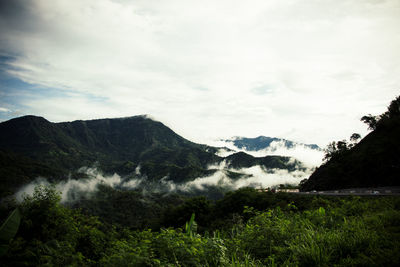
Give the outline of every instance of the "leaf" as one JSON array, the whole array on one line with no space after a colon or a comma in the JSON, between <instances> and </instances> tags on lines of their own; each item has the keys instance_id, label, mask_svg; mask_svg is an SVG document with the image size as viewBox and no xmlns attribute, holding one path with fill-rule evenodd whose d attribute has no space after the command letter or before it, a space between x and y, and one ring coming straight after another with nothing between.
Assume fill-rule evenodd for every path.
<instances>
[{"instance_id":1,"label":"leaf","mask_svg":"<svg viewBox=\"0 0 400 267\"><path fill-rule=\"evenodd\" d=\"M195 213L192 213L191 217L189 221L190 222L187 222L185 226L186 234L188 234L190 236L194 235L193 234L194 226L193 228L195 221L194 223Z\"/></svg>"},{"instance_id":2,"label":"leaf","mask_svg":"<svg viewBox=\"0 0 400 267\"><path fill-rule=\"evenodd\" d=\"M7 251L9 247L8 244L11 239L15 236L18 230L20 224L21 216L20 212L18 208L16 208L10 215L2 225L0 228L0 256L3 256Z\"/></svg>"},{"instance_id":3,"label":"leaf","mask_svg":"<svg viewBox=\"0 0 400 267\"><path fill-rule=\"evenodd\" d=\"M325 209L322 207L321 206L318 210L319 214L323 216L325 215Z\"/></svg>"},{"instance_id":4,"label":"leaf","mask_svg":"<svg viewBox=\"0 0 400 267\"><path fill-rule=\"evenodd\" d=\"M0 228L0 241L7 242L14 237L18 230L21 218L20 210L17 207L10 215L3 224Z\"/></svg>"}]
</instances>

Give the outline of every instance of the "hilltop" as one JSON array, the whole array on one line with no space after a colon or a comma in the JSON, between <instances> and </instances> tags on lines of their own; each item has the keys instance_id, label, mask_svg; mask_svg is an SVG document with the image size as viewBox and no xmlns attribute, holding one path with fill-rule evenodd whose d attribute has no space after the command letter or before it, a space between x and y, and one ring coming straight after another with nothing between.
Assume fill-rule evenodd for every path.
<instances>
[{"instance_id":1,"label":"hilltop","mask_svg":"<svg viewBox=\"0 0 400 267\"><path fill-rule=\"evenodd\" d=\"M162 179L167 179L177 183L191 181L196 178L210 175L216 170L210 170L208 166L219 164L223 161L227 161L229 167L237 168L260 165L264 168L280 168L292 170L297 166L301 168L301 163L288 157L272 156L257 158L249 155L243 156L234 154L229 157L220 157L216 155L218 148L192 142L180 136L162 123L151 119L146 116L137 116L121 118L52 123L44 118L30 115L0 123L0 163L1 167L0 176L3 190L9 190L13 191L16 187L32 180L39 176L48 177L51 181L83 176L76 171L82 167L97 167L102 171L110 174L117 173L124 176L134 176L139 167L141 173L150 181L158 181Z\"/></svg>"}]
</instances>

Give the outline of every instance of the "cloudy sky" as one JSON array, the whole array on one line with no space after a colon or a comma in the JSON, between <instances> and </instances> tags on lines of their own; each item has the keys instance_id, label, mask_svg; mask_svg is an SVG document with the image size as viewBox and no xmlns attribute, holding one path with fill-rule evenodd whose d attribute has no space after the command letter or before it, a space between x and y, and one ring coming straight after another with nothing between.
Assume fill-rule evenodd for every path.
<instances>
[{"instance_id":1,"label":"cloudy sky","mask_svg":"<svg viewBox=\"0 0 400 267\"><path fill-rule=\"evenodd\" d=\"M0 0L0 120L31 114L43 116L52 122L148 114L163 122L185 137L202 143L210 139L238 135L252 137L260 135L273 136L324 146L330 141L348 138L353 132L366 133L366 127L360 121L360 117L368 113L381 114L400 91L400 0L250 0L246 1L224 0L171 0L167 1L141 0L88 0L84 1L60 0Z\"/></svg>"}]
</instances>

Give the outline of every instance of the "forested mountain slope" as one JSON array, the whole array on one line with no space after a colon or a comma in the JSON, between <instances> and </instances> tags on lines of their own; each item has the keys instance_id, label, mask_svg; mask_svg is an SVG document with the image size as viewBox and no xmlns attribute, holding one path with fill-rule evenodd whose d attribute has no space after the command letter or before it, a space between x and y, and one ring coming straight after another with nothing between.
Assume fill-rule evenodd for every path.
<instances>
[{"instance_id":1,"label":"forested mountain slope","mask_svg":"<svg viewBox=\"0 0 400 267\"><path fill-rule=\"evenodd\" d=\"M107 173L117 173L125 176L134 175L140 165L141 175L146 175L148 180L157 181L165 177L175 182L184 182L198 177L210 175L209 165L221 163L224 159L228 160L228 165L237 168L245 166L261 165L267 168L277 168L292 169L296 164L301 165L299 161L292 161L287 157L274 157L256 158L248 155L244 157L232 155L228 158L220 157L214 154L218 149L213 147L194 143L180 136L160 122L152 120L145 116L139 116L111 119L103 119L57 123L52 123L42 117L30 116L25 116L0 123L0 179L3 190L10 190L37 177L41 176L55 180L76 176L76 171L83 166L96 167Z\"/></svg>"},{"instance_id":2,"label":"forested mountain slope","mask_svg":"<svg viewBox=\"0 0 400 267\"><path fill-rule=\"evenodd\" d=\"M379 116L365 116L361 119L368 124L373 131L369 134L356 145L350 149L346 149L346 146L338 149L332 153L330 160L318 168L302 186L302 190L306 191L311 190L321 190L360 187L393 186L400 186L400 97L397 97L390 105L387 112Z\"/></svg>"}]
</instances>

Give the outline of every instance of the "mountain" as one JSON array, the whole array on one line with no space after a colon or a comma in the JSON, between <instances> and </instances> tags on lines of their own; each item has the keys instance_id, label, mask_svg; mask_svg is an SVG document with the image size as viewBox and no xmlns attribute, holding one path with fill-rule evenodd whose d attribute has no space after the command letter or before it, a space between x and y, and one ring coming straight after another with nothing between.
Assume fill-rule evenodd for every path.
<instances>
[{"instance_id":1,"label":"mountain","mask_svg":"<svg viewBox=\"0 0 400 267\"><path fill-rule=\"evenodd\" d=\"M293 171L299 169L305 170L301 162L290 157L278 156L254 157L250 155L243 152L239 152L228 156L226 159L229 163L231 167L236 168L248 168L256 165L267 166L272 169L286 169L289 171Z\"/></svg>"},{"instance_id":2,"label":"mountain","mask_svg":"<svg viewBox=\"0 0 400 267\"><path fill-rule=\"evenodd\" d=\"M163 124L142 116L114 119L107 119L58 123L52 123L41 117L31 116L25 116L0 123L0 164L2 168L1 182L14 180L16 185L21 184L38 176L50 177L55 180L60 179L74 172L83 166L91 166L95 164L107 173L117 172L121 174L128 174L134 172L139 163L149 177L160 178L168 172L176 173L177 179L184 175L190 177L196 176L206 173L205 169L208 164L221 160L208 150L213 150L207 146L193 143L179 136ZM14 171L16 165L25 174L21 175Z\"/></svg>"},{"instance_id":3,"label":"mountain","mask_svg":"<svg viewBox=\"0 0 400 267\"><path fill-rule=\"evenodd\" d=\"M302 184L301 188L303 191L316 190L321 190L363 187L392 186L400 186L400 117L400 97L397 97L390 105L387 112L379 116L374 117L370 116L363 117L373 130L355 146L348 149L337 150L327 162L316 169L309 179Z\"/></svg>"},{"instance_id":4,"label":"mountain","mask_svg":"<svg viewBox=\"0 0 400 267\"><path fill-rule=\"evenodd\" d=\"M0 149L8 150L25 155L35 160L46 162L63 169L77 168L98 161L102 166L111 164L113 168L127 161L135 162L151 160L156 163L170 163L179 166L189 165L203 166L216 160L216 157L206 151L207 146L195 144L179 136L163 124L141 116L116 119L105 119L85 121L79 121L60 123L52 123L41 117L27 116L0 123Z\"/></svg>"},{"instance_id":5,"label":"mountain","mask_svg":"<svg viewBox=\"0 0 400 267\"><path fill-rule=\"evenodd\" d=\"M13 191L16 187L39 176L48 177L54 180L66 179L66 177L82 177L76 171L83 166L89 167L94 166L109 174L116 173L126 176L134 176L139 167L141 175L145 175L147 180L156 181L166 178L175 182L183 182L210 175L212 171L207 167L212 164L219 164L225 159L230 167L261 165L266 168L282 168L289 169L293 168L293 162L287 157L277 157L255 158L249 155L241 159L240 155L224 158L216 155L218 148L194 143L178 135L160 122L152 120L145 116L138 116L122 118L53 123L41 117L31 116L25 116L0 123L0 178L3 192L7 190Z\"/></svg>"},{"instance_id":6,"label":"mountain","mask_svg":"<svg viewBox=\"0 0 400 267\"><path fill-rule=\"evenodd\" d=\"M221 139L215 142L216 146L222 147L218 150L217 155L225 157L239 151L241 151L256 157L273 156L271 155L280 156L284 156L294 158L300 160L311 169L321 164L323 156L323 151L317 144L305 144L288 140L287 139L272 137L260 136L255 138L239 137L235 137L228 139Z\"/></svg>"},{"instance_id":7,"label":"mountain","mask_svg":"<svg viewBox=\"0 0 400 267\"><path fill-rule=\"evenodd\" d=\"M232 137L234 138L223 140L219 140L229 143L233 144L236 148L248 151L257 151L267 149L273 150L276 149L276 145L289 149L293 148L300 145L310 149L317 150L322 150L319 146L315 144L304 144L284 139L273 137L260 136L255 138L237 137Z\"/></svg>"}]
</instances>

